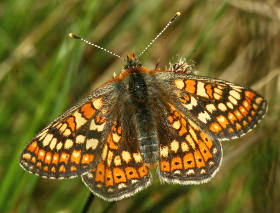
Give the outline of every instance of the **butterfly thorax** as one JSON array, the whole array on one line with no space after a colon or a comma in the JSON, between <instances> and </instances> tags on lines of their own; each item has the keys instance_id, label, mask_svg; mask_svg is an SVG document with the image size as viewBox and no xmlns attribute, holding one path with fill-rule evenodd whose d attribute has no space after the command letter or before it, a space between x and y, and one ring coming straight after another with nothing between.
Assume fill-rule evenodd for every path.
<instances>
[{"instance_id":1,"label":"butterfly thorax","mask_svg":"<svg viewBox=\"0 0 280 213\"><path fill-rule=\"evenodd\" d=\"M145 79L147 76L147 69L143 68L141 64L133 53L127 56L127 62L123 76L123 81L125 90L127 94L126 99L126 105L131 108L131 118L134 124L135 128L137 132L137 140L140 146L141 153L144 158L146 163L151 164L155 163L158 156L158 142L157 135L155 131L155 124L152 111L151 113L151 100L149 90L147 83Z\"/></svg>"}]
</instances>

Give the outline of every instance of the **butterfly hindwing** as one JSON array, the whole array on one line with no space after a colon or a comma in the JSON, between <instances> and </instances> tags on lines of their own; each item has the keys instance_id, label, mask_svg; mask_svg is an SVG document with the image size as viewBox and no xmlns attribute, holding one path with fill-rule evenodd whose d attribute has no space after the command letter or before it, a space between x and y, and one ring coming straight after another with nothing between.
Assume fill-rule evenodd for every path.
<instances>
[{"instance_id":1,"label":"butterfly hindwing","mask_svg":"<svg viewBox=\"0 0 280 213\"><path fill-rule=\"evenodd\" d=\"M151 184L151 178L149 170L140 151L135 126L129 116L123 112L118 112L116 115L117 119L113 119L113 122L109 132L105 139L105 145L102 151L101 160L96 167L92 168L90 172L82 176L83 181L90 189L93 193L102 198L109 201L118 200L131 196Z\"/></svg>"},{"instance_id":2,"label":"butterfly hindwing","mask_svg":"<svg viewBox=\"0 0 280 213\"><path fill-rule=\"evenodd\" d=\"M102 146L102 139L106 126L109 112L108 107L109 104L107 99L108 93L112 93L110 85L107 85L102 88L95 91L86 100L82 101L80 105L72 108L59 117L37 135L32 140L25 148L20 157L20 163L24 169L37 175L48 178L71 178L82 174L89 170L96 164L95 159L99 157Z\"/></svg>"},{"instance_id":3,"label":"butterfly hindwing","mask_svg":"<svg viewBox=\"0 0 280 213\"><path fill-rule=\"evenodd\" d=\"M218 170L222 159L222 149L219 141L212 138L205 132L201 131L199 127L193 121L180 111L172 104L167 102L166 104L162 104L158 103L157 105L159 112L157 119L157 130L159 138L159 166L158 170L160 179L165 182L179 183L182 184L197 184L205 182L211 179Z\"/></svg>"}]
</instances>

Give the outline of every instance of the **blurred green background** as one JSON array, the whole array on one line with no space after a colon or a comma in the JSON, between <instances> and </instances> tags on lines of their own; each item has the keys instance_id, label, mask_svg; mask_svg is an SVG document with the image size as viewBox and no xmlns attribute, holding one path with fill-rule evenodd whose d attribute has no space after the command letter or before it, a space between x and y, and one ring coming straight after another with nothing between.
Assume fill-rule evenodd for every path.
<instances>
[{"instance_id":1,"label":"blurred green background","mask_svg":"<svg viewBox=\"0 0 280 213\"><path fill-rule=\"evenodd\" d=\"M223 142L224 158L220 170L211 182L197 186L161 185L156 175L152 186L131 198L110 204L96 197L90 204L89 212L240 212L279 212L280 206L279 152L280 128L280 2L275 0L252 1L230 0L226 1L216 0L168 0L118 1L70 0L66 1L2 0L0 4L0 190L0 212L82 212L90 193L79 178L68 180L44 180L24 171L18 164L20 152L36 133L56 117L83 97L92 89L112 78L114 72L119 73L123 65L122 61L97 49L66 37L70 31L122 55L132 52L139 53L162 28L177 11L181 11L182 15L141 58L142 64L151 69L155 68L156 64L163 69L170 62L182 56L192 60L200 74L230 81L253 88L267 98L269 105L268 114L256 129L240 139Z\"/></svg>"}]
</instances>

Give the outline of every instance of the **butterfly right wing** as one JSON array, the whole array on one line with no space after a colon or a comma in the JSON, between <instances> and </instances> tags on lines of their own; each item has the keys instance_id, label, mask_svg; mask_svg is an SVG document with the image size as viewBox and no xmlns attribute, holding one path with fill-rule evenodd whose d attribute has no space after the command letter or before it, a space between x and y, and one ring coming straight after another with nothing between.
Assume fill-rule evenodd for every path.
<instances>
[{"instance_id":1,"label":"butterfly right wing","mask_svg":"<svg viewBox=\"0 0 280 213\"><path fill-rule=\"evenodd\" d=\"M81 175L91 169L96 164L96 160L100 159L100 153L104 145L102 142L104 135L106 135L106 129L109 124L110 118L110 109L114 105L110 102L116 102L114 86L109 83L96 90L79 105L72 108L55 120L37 135L32 140L24 149L20 157L20 165L26 170L34 174L47 178L69 178Z\"/></svg>"}]
</instances>

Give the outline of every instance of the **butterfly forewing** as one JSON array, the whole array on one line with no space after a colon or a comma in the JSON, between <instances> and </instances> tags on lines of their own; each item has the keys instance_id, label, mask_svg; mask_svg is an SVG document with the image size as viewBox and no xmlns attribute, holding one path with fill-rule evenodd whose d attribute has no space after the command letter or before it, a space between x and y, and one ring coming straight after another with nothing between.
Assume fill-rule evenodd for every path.
<instances>
[{"instance_id":1,"label":"butterfly forewing","mask_svg":"<svg viewBox=\"0 0 280 213\"><path fill-rule=\"evenodd\" d=\"M183 112L199 126L202 131L207 131L215 138L219 140L227 140L239 137L252 129L264 115L267 109L266 101L258 94L252 90L225 81L213 79L205 77L184 74L173 72L160 72L156 75L158 79L165 79L161 81L163 88L165 85L168 94L172 94L173 99L175 106Z\"/></svg>"},{"instance_id":2,"label":"butterfly forewing","mask_svg":"<svg viewBox=\"0 0 280 213\"><path fill-rule=\"evenodd\" d=\"M24 169L37 175L48 178L71 178L82 174L90 170L98 162L96 162L100 157L100 152L103 146L102 138L105 133L110 115L108 104L108 95L110 94L112 99L113 90L109 84L95 91L92 96L89 96L86 100L82 101L80 105L72 108L54 121L37 135L25 148L20 157L20 163Z\"/></svg>"},{"instance_id":3,"label":"butterfly forewing","mask_svg":"<svg viewBox=\"0 0 280 213\"><path fill-rule=\"evenodd\" d=\"M90 189L93 193L102 198L109 201L118 200L122 199L122 198L131 196L142 189L150 185L150 173L142 155L141 154L137 137L136 128L132 118L133 116L127 109L125 114L125 112L121 110L126 105L116 106L117 113L113 113L117 119L113 119L113 123L107 136L106 139L105 145L102 151L101 161L88 173L83 175L82 178L84 182Z\"/></svg>"}]
</instances>

